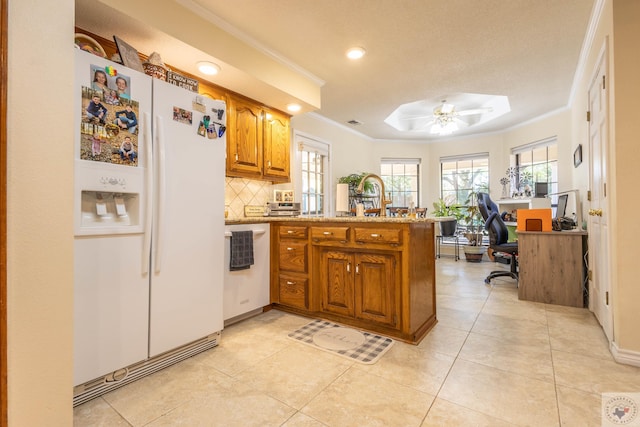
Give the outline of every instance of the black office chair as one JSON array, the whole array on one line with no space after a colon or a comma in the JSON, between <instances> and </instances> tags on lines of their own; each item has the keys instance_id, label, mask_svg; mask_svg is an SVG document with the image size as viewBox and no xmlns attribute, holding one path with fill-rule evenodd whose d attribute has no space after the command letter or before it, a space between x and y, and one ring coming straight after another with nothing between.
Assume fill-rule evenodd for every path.
<instances>
[{"instance_id":1,"label":"black office chair","mask_svg":"<svg viewBox=\"0 0 640 427\"><path fill-rule=\"evenodd\" d=\"M485 227L489 232L490 243L489 247L496 252L500 252L510 254L510 271L502 271L504 270L493 271L485 278L485 283L489 284L491 279L501 276L509 276L517 281L518 277L516 256L518 252L518 242L508 242L508 230L500 215L497 205L491 199L487 193L478 192L478 208L485 222Z\"/></svg>"}]
</instances>

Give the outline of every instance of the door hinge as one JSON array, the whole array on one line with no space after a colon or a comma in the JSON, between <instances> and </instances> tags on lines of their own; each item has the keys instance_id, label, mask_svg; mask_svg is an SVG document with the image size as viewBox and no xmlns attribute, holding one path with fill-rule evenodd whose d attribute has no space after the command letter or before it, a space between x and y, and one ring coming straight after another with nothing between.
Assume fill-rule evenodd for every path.
<instances>
[{"instance_id":1,"label":"door hinge","mask_svg":"<svg viewBox=\"0 0 640 427\"><path fill-rule=\"evenodd\" d=\"M590 201L591 201L591 192L589 189L587 192L587 200Z\"/></svg>"},{"instance_id":2,"label":"door hinge","mask_svg":"<svg viewBox=\"0 0 640 427\"><path fill-rule=\"evenodd\" d=\"M609 305L609 292L607 291L606 290L605 295L606 305Z\"/></svg>"},{"instance_id":3,"label":"door hinge","mask_svg":"<svg viewBox=\"0 0 640 427\"><path fill-rule=\"evenodd\" d=\"M602 88L603 90L606 89L606 77L604 74L602 77Z\"/></svg>"},{"instance_id":4,"label":"door hinge","mask_svg":"<svg viewBox=\"0 0 640 427\"><path fill-rule=\"evenodd\" d=\"M589 122L590 122L590 111L587 111L586 114L586 121Z\"/></svg>"},{"instance_id":5,"label":"door hinge","mask_svg":"<svg viewBox=\"0 0 640 427\"><path fill-rule=\"evenodd\" d=\"M606 191L607 193L606 188L606 183L604 183L603 186L603 192L605 198L606 196Z\"/></svg>"},{"instance_id":6,"label":"door hinge","mask_svg":"<svg viewBox=\"0 0 640 427\"><path fill-rule=\"evenodd\" d=\"M588 270L588 280L592 280L592 270Z\"/></svg>"}]
</instances>

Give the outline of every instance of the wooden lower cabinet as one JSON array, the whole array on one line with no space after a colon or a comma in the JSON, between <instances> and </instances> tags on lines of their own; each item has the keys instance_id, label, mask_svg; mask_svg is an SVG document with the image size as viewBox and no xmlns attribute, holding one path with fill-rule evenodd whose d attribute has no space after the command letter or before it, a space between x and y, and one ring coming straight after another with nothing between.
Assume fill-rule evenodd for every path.
<instances>
[{"instance_id":1,"label":"wooden lower cabinet","mask_svg":"<svg viewBox=\"0 0 640 427\"><path fill-rule=\"evenodd\" d=\"M434 223L425 221L402 222L316 221L272 222L271 260L272 264L271 283L272 304L281 309L303 315L322 318L395 338L412 343L418 343L436 322L435 285Z\"/></svg>"},{"instance_id":2,"label":"wooden lower cabinet","mask_svg":"<svg viewBox=\"0 0 640 427\"><path fill-rule=\"evenodd\" d=\"M391 326L396 326L395 294L397 289L396 285L395 256L386 254L373 254L321 249L319 272L319 283L315 284L322 288L322 311L348 316L380 323Z\"/></svg>"},{"instance_id":3,"label":"wooden lower cabinet","mask_svg":"<svg viewBox=\"0 0 640 427\"><path fill-rule=\"evenodd\" d=\"M355 254L356 269L355 274L355 317L362 319L380 323L393 327L397 327L396 302L396 293L398 289L396 277L396 256L389 254Z\"/></svg>"}]
</instances>

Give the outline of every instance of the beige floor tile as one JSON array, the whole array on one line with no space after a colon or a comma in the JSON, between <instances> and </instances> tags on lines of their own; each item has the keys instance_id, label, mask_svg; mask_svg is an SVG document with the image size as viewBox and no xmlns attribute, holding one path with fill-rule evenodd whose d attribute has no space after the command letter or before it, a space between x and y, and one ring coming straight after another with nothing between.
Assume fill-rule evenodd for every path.
<instances>
[{"instance_id":1,"label":"beige floor tile","mask_svg":"<svg viewBox=\"0 0 640 427\"><path fill-rule=\"evenodd\" d=\"M555 389L553 384L515 374L502 370L458 359L455 363L438 396L451 402L484 414L491 414L505 421L520 425L557 426L559 421Z\"/></svg>"},{"instance_id":2,"label":"beige floor tile","mask_svg":"<svg viewBox=\"0 0 640 427\"><path fill-rule=\"evenodd\" d=\"M353 370L360 370L415 389L429 394L436 395L454 361L454 357L434 352L428 352L414 345L396 342L393 346L377 363L369 365L360 364L354 365Z\"/></svg>"},{"instance_id":3,"label":"beige floor tile","mask_svg":"<svg viewBox=\"0 0 640 427\"><path fill-rule=\"evenodd\" d=\"M476 283L466 283L449 278L448 282L444 282L436 281L436 295L449 295L461 297L474 297L476 298L481 297L485 301L491 292L490 286L480 286Z\"/></svg>"},{"instance_id":4,"label":"beige floor tile","mask_svg":"<svg viewBox=\"0 0 640 427\"><path fill-rule=\"evenodd\" d=\"M106 401L99 397L74 408L74 418L73 423L74 427L127 427L131 425L111 407Z\"/></svg>"},{"instance_id":5,"label":"beige floor tile","mask_svg":"<svg viewBox=\"0 0 640 427\"><path fill-rule=\"evenodd\" d=\"M557 385L574 388L590 393L598 394L606 392L640 392L640 367L619 364L612 360L608 360L559 351L552 350L552 355Z\"/></svg>"},{"instance_id":6,"label":"beige floor tile","mask_svg":"<svg viewBox=\"0 0 640 427\"><path fill-rule=\"evenodd\" d=\"M465 331L470 331L475 321L478 316L478 312L472 312L440 307L436 307L436 316L439 324L453 328L459 329Z\"/></svg>"},{"instance_id":7,"label":"beige floor tile","mask_svg":"<svg viewBox=\"0 0 640 427\"><path fill-rule=\"evenodd\" d=\"M423 339L417 347L427 352L436 352L452 356L456 356L459 352L468 335L469 332L446 326L439 322L431 330Z\"/></svg>"},{"instance_id":8,"label":"beige floor tile","mask_svg":"<svg viewBox=\"0 0 640 427\"><path fill-rule=\"evenodd\" d=\"M593 315L584 309L579 309L587 312L585 313L568 311L564 312L552 311L547 311L549 326L549 333L552 349L567 352L591 356L611 360L612 356L609 349L609 344L604 332Z\"/></svg>"},{"instance_id":9,"label":"beige floor tile","mask_svg":"<svg viewBox=\"0 0 640 427\"><path fill-rule=\"evenodd\" d=\"M401 427L414 426L419 426L425 416L434 396L416 390L376 376L353 367L337 379L302 409L302 412L329 426L350 427L374 426L387 427L397 426Z\"/></svg>"},{"instance_id":10,"label":"beige floor tile","mask_svg":"<svg viewBox=\"0 0 640 427\"><path fill-rule=\"evenodd\" d=\"M499 419L455 404L439 398L436 398L426 418L420 427L468 427L472 426L477 427L510 427L514 424Z\"/></svg>"},{"instance_id":11,"label":"beige floor tile","mask_svg":"<svg viewBox=\"0 0 640 427\"><path fill-rule=\"evenodd\" d=\"M223 331L219 346L194 357L198 360L230 376L234 376L287 347L291 345L291 341L287 336L288 332L267 328L261 329L251 324L249 328L241 324L233 325L227 330Z\"/></svg>"},{"instance_id":12,"label":"beige floor tile","mask_svg":"<svg viewBox=\"0 0 640 427\"><path fill-rule=\"evenodd\" d=\"M490 296L487 301L483 309L483 313L488 314L492 314L519 320L526 320L532 322L540 323L546 325L547 323L546 313L544 304L526 301L516 301L512 300L508 301L501 298L497 299Z\"/></svg>"},{"instance_id":13,"label":"beige floor tile","mask_svg":"<svg viewBox=\"0 0 640 427\"><path fill-rule=\"evenodd\" d=\"M256 389L262 391L294 408L299 409L307 403L323 389L349 368L353 363L341 357L292 341L292 345L238 374L236 378Z\"/></svg>"},{"instance_id":14,"label":"beige floor tile","mask_svg":"<svg viewBox=\"0 0 640 427\"><path fill-rule=\"evenodd\" d=\"M549 342L548 327L544 324L527 320L517 319L501 315L486 313L482 311L474 325L471 331L480 334L509 340L526 345L539 345L548 348Z\"/></svg>"},{"instance_id":15,"label":"beige floor tile","mask_svg":"<svg viewBox=\"0 0 640 427\"><path fill-rule=\"evenodd\" d=\"M300 412L298 412L294 415L281 426L284 427L323 427L327 425L312 418L311 417Z\"/></svg>"},{"instance_id":16,"label":"beige floor tile","mask_svg":"<svg viewBox=\"0 0 640 427\"><path fill-rule=\"evenodd\" d=\"M234 381L224 374L191 358L104 395L103 398L129 422L135 426L143 425L171 411L204 393L209 393L211 389L224 390L232 385Z\"/></svg>"},{"instance_id":17,"label":"beige floor tile","mask_svg":"<svg viewBox=\"0 0 640 427\"><path fill-rule=\"evenodd\" d=\"M461 297L456 295L437 295L436 304L439 309L445 308L463 311L467 311L473 313L479 313L482 309L486 301L486 297L480 296Z\"/></svg>"},{"instance_id":18,"label":"beige floor tile","mask_svg":"<svg viewBox=\"0 0 640 427\"><path fill-rule=\"evenodd\" d=\"M279 401L242 383L236 381L229 387L225 387L224 391L214 390L208 393L204 393L151 422L147 427L174 426L196 426L245 427L280 426L296 412L294 409Z\"/></svg>"},{"instance_id":19,"label":"beige floor tile","mask_svg":"<svg viewBox=\"0 0 640 427\"><path fill-rule=\"evenodd\" d=\"M496 338L471 332L460 352L459 358L472 362L505 370L514 373L552 383L554 378L550 349L548 345L543 346L538 343L534 344L528 344L508 338Z\"/></svg>"},{"instance_id":20,"label":"beige floor tile","mask_svg":"<svg viewBox=\"0 0 640 427\"><path fill-rule=\"evenodd\" d=\"M558 403L561 422L562 427L597 427L601 426L602 422L601 410L602 398L600 394L595 394L587 393L567 387L557 386Z\"/></svg>"}]
</instances>

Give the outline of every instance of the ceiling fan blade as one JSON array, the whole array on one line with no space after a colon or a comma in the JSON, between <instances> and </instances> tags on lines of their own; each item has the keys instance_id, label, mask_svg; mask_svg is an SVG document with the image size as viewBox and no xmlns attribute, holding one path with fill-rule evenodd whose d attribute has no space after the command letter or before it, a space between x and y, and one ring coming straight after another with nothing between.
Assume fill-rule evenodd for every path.
<instances>
[{"instance_id":1,"label":"ceiling fan blade","mask_svg":"<svg viewBox=\"0 0 640 427\"><path fill-rule=\"evenodd\" d=\"M445 101L439 108L441 113L446 114L453 112L455 106L452 104L447 104Z\"/></svg>"},{"instance_id":2,"label":"ceiling fan blade","mask_svg":"<svg viewBox=\"0 0 640 427\"><path fill-rule=\"evenodd\" d=\"M399 119L404 120L412 120L426 118L430 118L434 116L431 114L427 114L429 115L412 116L402 117Z\"/></svg>"},{"instance_id":3,"label":"ceiling fan blade","mask_svg":"<svg viewBox=\"0 0 640 427\"><path fill-rule=\"evenodd\" d=\"M493 108L489 107L485 107L485 108L472 109L460 111L455 112L459 116L464 116L471 115L488 113L493 111Z\"/></svg>"}]
</instances>

